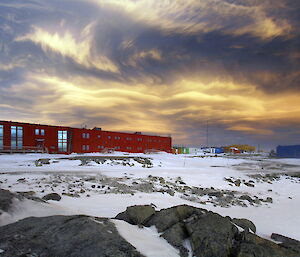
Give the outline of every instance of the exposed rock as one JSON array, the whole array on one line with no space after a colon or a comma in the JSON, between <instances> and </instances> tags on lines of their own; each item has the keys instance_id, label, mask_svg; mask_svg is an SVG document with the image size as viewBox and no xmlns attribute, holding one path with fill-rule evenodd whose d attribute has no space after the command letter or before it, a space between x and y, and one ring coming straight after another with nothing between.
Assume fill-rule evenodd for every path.
<instances>
[{"instance_id":1,"label":"exposed rock","mask_svg":"<svg viewBox=\"0 0 300 257\"><path fill-rule=\"evenodd\" d=\"M239 219L235 218L233 219L232 220L233 224L234 223L248 232L249 230L249 229L255 233L256 233L256 227L253 222L249 221L251 220L243 219Z\"/></svg>"},{"instance_id":2,"label":"exposed rock","mask_svg":"<svg viewBox=\"0 0 300 257\"><path fill-rule=\"evenodd\" d=\"M172 207L167 209L163 209L153 215L144 225L149 226L155 225L158 230L158 232L162 232L179 222L183 221L189 217L193 214L202 214L203 212L207 212L207 210L201 209L186 205L180 205L178 206Z\"/></svg>"},{"instance_id":3,"label":"exposed rock","mask_svg":"<svg viewBox=\"0 0 300 257\"><path fill-rule=\"evenodd\" d=\"M251 221L244 219L232 219L229 217L223 217L220 215L206 210L185 205L181 205L158 211L143 221L143 225L148 226L155 225L157 229L166 240L180 251L181 256L188 257L188 251L182 243L188 239L191 243L192 250L195 257L295 257L299 255L294 248L283 247L272 242L261 238L249 232L249 229L255 233L256 227ZM132 223L133 217L138 215L138 206L133 207L131 215L131 223L137 225L137 222ZM124 212L116 216L119 219L128 219ZM239 231L236 225L244 228L244 232Z\"/></svg>"},{"instance_id":4,"label":"exposed rock","mask_svg":"<svg viewBox=\"0 0 300 257\"><path fill-rule=\"evenodd\" d=\"M296 251L300 253L300 241L278 234L274 233L272 233L271 238L276 241L281 242L281 244L280 245L286 248L288 248Z\"/></svg>"},{"instance_id":5,"label":"exposed rock","mask_svg":"<svg viewBox=\"0 0 300 257\"><path fill-rule=\"evenodd\" d=\"M210 212L208 212L199 216L191 217L186 223L186 227L191 239L192 247L195 256L203 256L207 257L212 256L225 257L230 256L233 243L235 235L238 233L238 229L231 223L229 219L223 217L218 214Z\"/></svg>"},{"instance_id":6,"label":"exposed rock","mask_svg":"<svg viewBox=\"0 0 300 257\"><path fill-rule=\"evenodd\" d=\"M33 191L26 191L24 192L17 192L18 194L19 195L27 199L39 202L46 202L40 198L35 196L36 193Z\"/></svg>"},{"instance_id":7,"label":"exposed rock","mask_svg":"<svg viewBox=\"0 0 300 257\"><path fill-rule=\"evenodd\" d=\"M251 184L253 183L245 182L244 184L249 187L254 187L256 185Z\"/></svg>"},{"instance_id":8,"label":"exposed rock","mask_svg":"<svg viewBox=\"0 0 300 257\"><path fill-rule=\"evenodd\" d=\"M138 257L143 256L135 250L135 248L122 238L118 233L114 225L108 219L102 218L95 219L87 216L52 216L48 217L33 217L27 218L15 223L0 227L0 248L4 251L0 257L9 257L14 256L19 257L23 256L58 257L71 256L75 257L79 256L90 257L94 256L101 257L113 256L120 257Z\"/></svg>"},{"instance_id":9,"label":"exposed rock","mask_svg":"<svg viewBox=\"0 0 300 257\"><path fill-rule=\"evenodd\" d=\"M234 181L234 184L239 187L241 185L241 181L242 180L238 179Z\"/></svg>"},{"instance_id":10,"label":"exposed rock","mask_svg":"<svg viewBox=\"0 0 300 257\"><path fill-rule=\"evenodd\" d=\"M242 200L247 200L248 202L253 203L254 201L250 196L246 195L243 195L238 198Z\"/></svg>"},{"instance_id":11,"label":"exposed rock","mask_svg":"<svg viewBox=\"0 0 300 257\"><path fill-rule=\"evenodd\" d=\"M299 257L299 253L296 252L291 250L286 249L283 247L265 239L258 237L258 236L251 233L246 232L242 232L237 239L238 239L238 246L236 246L233 256L240 257L295 257Z\"/></svg>"},{"instance_id":12,"label":"exposed rock","mask_svg":"<svg viewBox=\"0 0 300 257\"><path fill-rule=\"evenodd\" d=\"M126 211L119 214L114 218L118 219L123 220L129 223L134 225L143 224L155 213L155 210L153 206L149 205L145 205L139 206L136 205L134 206L127 207Z\"/></svg>"},{"instance_id":13,"label":"exposed rock","mask_svg":"<svg viewBox=\"0 0 300 257\"><path fill-rule=\"evenodd\" d=\"M61 196L59 194L55 193L52 193L45 195L42 199L46 201L50 200L59 201L61 200Z\"/></svg>"},{"instance_id":14,"label":"exposed rock","mask_svg":"<svg viewBox=\"0 0 300 257\"><path fill-rule=\"evenodd\" d=\"M19 198L19 197L7 190L1 189L0 190L0 210L7 212L11 206L14 198Z\"/></svg>"},{"instance_id":15,"label":"exposed rock","mask_svg":"<svg viewBox=\"0 0 300 257\"><path fill-rule=\"evenodd\" d=\"M267 197L264 201L264 202L273 203L273 199L271 197Z\"/></svg>"},{"instance_id":16,"label":"exposed rock","mask_svg":"<svg viewBox=\"0 0 300 257\"><path fill-rule=\"evenodd\" d=\"M37 167L42 166L45 164L45 165L49 165L50 163L50 159L45 159L47 158L43 159L39 159L35 161L35 164Z\"/></svg>"},{"instance_id":17,"label":"exposed rock","mask_svg":"<svg viewBox=\"0 0 300 257\"><path fill-rule=\"evenodd\" d=\"M219 197L223 196L223 193L219 191L211 191L213 192L209 192L208 195L208 196L212 196Z\"/></svg>"},{"instance_id":18,"label":"exposed rock","mask_svg":"<svg viewBox=\"0 0 300 257\"><path fill-rule=\"evenodd\" d=\"M188 251L182 244L182 243L185 239L189 237L188 233L183 222L179 222L169 228L170 229L165 230L161 236L167 240L170 244L174 246L180 250L181 256L187 257L188 255Z\"/></svg>"}]
</instances>

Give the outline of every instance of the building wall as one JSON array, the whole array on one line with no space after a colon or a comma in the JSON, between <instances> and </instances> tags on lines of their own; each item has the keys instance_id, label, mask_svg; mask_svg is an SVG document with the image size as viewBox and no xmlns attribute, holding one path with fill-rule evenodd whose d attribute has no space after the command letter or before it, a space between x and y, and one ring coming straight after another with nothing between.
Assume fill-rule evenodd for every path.
<instances>
[{"instance_id":1,"label":"building wall","mask_svg":"<svg viewBox=\"0 0 300 257\"><path fill-rule=\"evenodd\" d=\"M277 153L277 157L286 158L300 158L300 145L292 145L288 146L277 146L276 153Z\"/></svg>"},{"instance_id":2,"label":"building wall","mask_svg":"<svg viewBox=\"0 0 300 257\"><path fill-rule=\"evenodd\" d=\"M40 145L48 149L49 153L69 153L74 152L78 153L91 152L100 152L107 148L111 148L117 151L130 152L139 152L141 153L148 149L154 149L169 152L171 152L172 146L172 142L171 137L154 136L141 134L105 131L94 129L84 129L59 126L54 126L34 124L5 121L0 121L0 125L3 125L4 129L3 138L3 145L7 148L11 148L11 127L13 126L22 127L23 132L22 139L23 143L21 147L25 148L36 147ZM68 145L66 151L61 151L58 147L58 131L67 131L68 139ZM44 133L40 133L43 129Z\"/></svg>"}]
</instances>

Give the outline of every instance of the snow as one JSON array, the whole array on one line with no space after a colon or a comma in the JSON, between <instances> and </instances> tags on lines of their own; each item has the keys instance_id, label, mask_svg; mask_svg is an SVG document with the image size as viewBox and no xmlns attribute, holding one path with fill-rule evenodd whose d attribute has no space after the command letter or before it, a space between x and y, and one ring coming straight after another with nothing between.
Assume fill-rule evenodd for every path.
<instances>
[{"instance_id":1,"label":"snow","mask_svg":"<svg viewBox=\"0 0 300 257\"><path fill-rule=\"evenodd\" d=\"M138 228L138 226L131 225L124 221L118 220L111 220L115 225L120 235L136 248L140 253L148 257L155 257L159 256L164 257L179 257L179 251L170 245L165 239L161 238L155 227L146 228L146 227L142 228Z\"/></svg>"},{"instance_id":2,"label":"snow","mask_svg":"<svg viewBox=\"0 0 300 257\"><path fill-rule=\"evenodd\" d=\"M116 156L150 158L153 164L153 168L145 168L131 159L129 163L135 163L132 167L109 163L99 164L92 162L87 165L81 165L81 160L67 160L71 157L79 157L79 154L65 155L33 154L26 154L0 155L0 187L14 192L21 191L36 191L36 196L41 197L47 193L55 192L62 194L67 187L68 183L73 183L76 189L83 187L87 192L83 193L80 198L63 195L61 201L49 201L49 204L43 204L31 201L16 202L12 211L0 216L0 225L4 225L29 216L43 216L59 214L69 215L76 214L84 214L93 216L113 218L119 213L125 210L128 206L140 204L155 204L160 209L182 204L186 204L210 210L225 216L250 219L257 226L257 234L266 238L270 237L271 233L278 233L295 239L300 240L300 221L298 217L300 212L300 194L299 179L282 175L279 180L269 181L255 181L255 187L250 187L242 183L240 188L227 182L224 178L233 178L247 181L254 180L250 175L257 174L265 174L278 173L287 174L300 171L300 159L269 159L265 157L211 157L192 157L188 155L173 155L164 153L156 154L126 154L117 152L113 154L102 154L96 153L86 154L82 156ZM241 194L246 194L261 198L272 197L274 203L264 203L258 206L247 205L249 207L233 206L226 208L183 199L177 192L174 196L157 192L153 193L137 192L133 195L129 194L105 193L107 186L103 189L94 189L87 191L94 183L87 181L83 181L84 176L104 176L117 179L127 178L122 183L127 185L148 178L148 175L162 177L167 181L173 181L180 176L185 185L235 191ZM49 158L51 164L36 167L35 160ZM62 183L52 188L56 175L67 179ZM202 202L208 200L207 196L203 196ZM17 181L25 177L26 182Z\"/></svg>"}]
</instances>

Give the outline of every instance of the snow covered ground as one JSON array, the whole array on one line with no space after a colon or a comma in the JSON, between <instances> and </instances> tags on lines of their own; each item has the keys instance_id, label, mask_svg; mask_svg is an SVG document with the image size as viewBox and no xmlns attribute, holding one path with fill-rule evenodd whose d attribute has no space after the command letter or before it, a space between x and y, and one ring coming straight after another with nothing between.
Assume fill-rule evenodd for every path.
<instances>
[{"instance_id":1,"label":"snow covered ground","mask_svg":"<svg viewBox=\"0 0 300 257\"><path fill-rule=\"evenodd\" d=\"M0 218L0 226L30 216L44 216L58 214L83 214L102 217L112 217L125 210L127 206L138 204L154 204L159 209L181 204L185 204L208 209L221 214L239 218L247 218L253 221L257 227L257 234L268 239L272 233L278 233L300 240L300 222L299 218L300 208L300 159L270 159L260 156L246 157L196 157L185 155L173 155L164 153L148 155L142 154L126 154L117 152L113 154L58 155L36 154L28 154L0 155L0 187L15 192L28 192L31 196L42 197L49 193L55 192L63 196L60 202L52 201L43 204L31 201L16 202L13 213L4 213ZM124 225L121 221L117 226L124 230Z\"/></svg>"}]
</instances>

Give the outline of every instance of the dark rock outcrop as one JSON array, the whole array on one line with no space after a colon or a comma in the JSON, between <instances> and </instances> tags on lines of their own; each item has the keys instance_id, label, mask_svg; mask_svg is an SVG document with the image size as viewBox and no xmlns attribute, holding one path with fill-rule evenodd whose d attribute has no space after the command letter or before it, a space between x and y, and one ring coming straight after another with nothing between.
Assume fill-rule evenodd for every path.
<instances>
[{"instance_id":1,"label":"dark rock outcrop","mask_svg":"<svg viewBox=\"0 0 300 257\"><path fill-rule=\"evenodd\" d=\"M59 201L61 200L61 196L59 194L55 193L52 193L45 195L42 199L46 201L50 200Z\"/></svg>"},{"instance_id":2,"label":"dark rock outcrop","mask_svg":"<svg viewBox=\"0 0 300 257\"><path fill-rule=\"evenodd\" d=\"M300 241L278 234L274 233L272 233L271 238L276 241L277 241L282 243L280 245L286 248L292 249L299 252L300 254Z\"/></svg>"},{"instance_id":3,"label":"dark rock outcrop","mask_svg":"<svg viewBox=\"0 0 300 257\"><path fill-rule=\"evenodd\" d=\"M14 194L7 190L1 189L0 190L0 213L1 215L1 210L7 212L10 208L13 202L14 197L15 198L19 198L20 200L20 197Z\"/></svg>"},{"instance_id":4,"label":"dark rock outcrop","mask_svg":"<svg viewBox=\"0 0 300 257\"><path fill-rule=\"evenodd\" d=\"M211 256L226 257L231 255L231 250L235 236L239 230L231 223L230 219L225 218L218 214L210 212L208 212L201 215L197 215L191 217L187 220L185 222L186 227L190 236L193 250L195 256Z\"/></svg>"},{"instance_id":5,"label":"dark rock outcrop","mask_svg":"<svg viewBox=\"0 0 300 257\"><path fill-rule=\"evenodd\" d=\"M256 231L255 225L250 221L246 219L232 219L206 210L185 205L181 205L157 211L143 221L137 219L139 210L144 209L140 206L134 206L130 207L130 223L136 225L141 224L145 226L150 226L155 225L158 231L170 244L180 250L181 256L188 257L188 251L183 243L186 239L190 241L194 257L299 257L300 253L297 249L285 247L274 243L251 233ZM129 221L124 211L115 218ZM237 226L242 227L244 231L240 232ZM133 220L138 220L142 223L134 223Z\"/></svg>"},{"instance_id":6,"label":"dark rock outcrop","mask_svg":"<svg viewBox=\"0 0 300 257\"><path fill-rule=\"evenodd\" d=\"M242 228L248 232L249 232L249 229L255 233L256 233L256 227L253 222L249 221L251 220L243 219L239 219L236 218L232 219L232 222L238 226Z\"/></svg>"},{"instance_id":7,"label":"dark rock outcrop","mask_svg":"<svg viewBox=\"0 0 300 257\"><path fill-rule=\"evenodd\" d=\"M131 224L135 225L139 225L145 223L155 212L155 210L153 206L149 205L142 205L140 206L133 206L127 207L126 211L121 213L116 216L116 220L117 219L123 220Z\"/></svg>"},{"instance_id":8,"label":"dark rock outcrop","mask_svg":"<svg viewBox=\"0 0 300 257\"><path fill-rule=\"evenodd\" d=\"M233 256L238 257L294 257L298 257L300 256L300 252L298 252L286 249L268 240L261 238L258 236L254 234L246 232L242 232L237 238L238 242L237 246L234 250L235 252Z\"/></svg>"},{"instance_id":9,"label":"dark rock outcrop","mask_svg":"<svg viewBox=\"0 0 300 257\"><path fill-rule=\"evenodd\" d=\"M67 256L72 257L105 257L109 256L120 257L138 257L143 256L135 250L135 248L122 238L118 233L113 223L104 218L94 218L86 216L51 216L39 218L30 217L15 223L0 227L0 248L5 252L1 253L1 257L9 257L13 256L17 257L26 256L53 257L63 257Z\"/></svg>"},{"instance_id":10,"label":"dark rock outcrop","mask_svg":"<svg viewBox=\"0 0 300 257\"><path fill-rule=\"evenodd\" d=\"M36 193L33 191L20 191L22 192L17 192L18 195L27 199L32 200L38 202L46 203L46 201L41 199L41 198L35 196Z\"/></svg>"}]
</instances>

